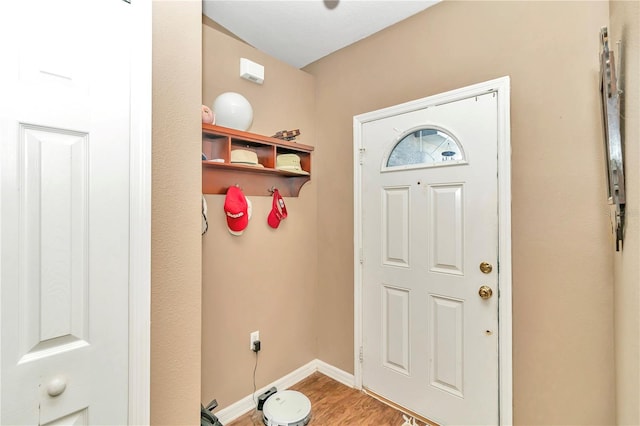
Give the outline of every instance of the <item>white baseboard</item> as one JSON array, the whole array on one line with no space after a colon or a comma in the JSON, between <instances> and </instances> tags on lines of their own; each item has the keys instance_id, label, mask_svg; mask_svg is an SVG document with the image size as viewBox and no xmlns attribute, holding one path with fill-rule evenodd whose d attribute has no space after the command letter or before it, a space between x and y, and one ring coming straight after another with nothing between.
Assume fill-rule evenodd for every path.
<instances>
[{"instance_id":1,"label":"white baseboard","mask_svg":"<svg viewBox=\"0 0 640 426\"><path fill-rule=\"evenodd\" d=\"M283 377L261 388L256 390L256 397L271 387L275 387L279 390L284 390L299 382L317 371L349 387L354 387L355 380L354 375L346 372L325 362L318 359L314 359L305 365L297 369ZM250 394L238 401L220 410L215 413L223 425L231 422L255 408L255 403L252 395Z\"/></svg>"},{"instance_id":2,"label":"white baseboard","mask_svg":"<svg viewBox=\"0 0 640 426\"><path fill-rule=\"evenodd\" d=\"M317 371L351 388L355 387L355 380L354 375L346 372L338 368L316 358Z\"/></svg>"}]
</instances>

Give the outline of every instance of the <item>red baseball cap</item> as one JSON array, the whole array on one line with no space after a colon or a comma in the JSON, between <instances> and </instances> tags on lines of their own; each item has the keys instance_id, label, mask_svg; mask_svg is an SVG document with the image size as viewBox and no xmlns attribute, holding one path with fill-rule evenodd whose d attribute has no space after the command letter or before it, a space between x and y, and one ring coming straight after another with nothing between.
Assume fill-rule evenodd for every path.
<instances>
[{"instance_id":1,"label":"red baseball cap","mask_svg":"<svg viewBox=\"0 0 640 426\"><path fill-rule=\"evenodd\" d=\"M224 205L224 210L226 214L227 224L229 232L234 235L242 235L245 229L248 225L249 220L251 216L251 203L245 196L240 188L236 186L230 186L227 192Z\"/></svg>"},{"instance_id":2,"label":"red baseball cap","mask_svg":"<svg viewBox=\"0 0 640 426\"><path fill-rule=\"evenodd\" d=\"M287 217L287 210L283 199L277 189L274 189L273 194L272 209L269 215L267 220L269 225L273 228L278 228L281 221Z\"/></svg>"}]
</instances>

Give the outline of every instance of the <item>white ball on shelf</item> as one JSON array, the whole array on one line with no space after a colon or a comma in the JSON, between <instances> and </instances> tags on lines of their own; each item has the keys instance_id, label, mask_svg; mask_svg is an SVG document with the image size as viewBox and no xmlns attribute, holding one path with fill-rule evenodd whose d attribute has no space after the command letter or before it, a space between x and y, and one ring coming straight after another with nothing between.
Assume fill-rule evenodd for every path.
<instances>
[{"instance_id":1,"label":"white ball on shelf","mask_svg":"<svg viewBox=\"0 0 640 426\"><path fill-rule=\"evenodd\" d=\"M220 126L231 128L244 131L248 130L252 123L253 117L253 110L248 100L240 94L235 92L225 92L218 96L214 101L212 109L215 115L216 124Z\"/></svg>"}]
</instances>

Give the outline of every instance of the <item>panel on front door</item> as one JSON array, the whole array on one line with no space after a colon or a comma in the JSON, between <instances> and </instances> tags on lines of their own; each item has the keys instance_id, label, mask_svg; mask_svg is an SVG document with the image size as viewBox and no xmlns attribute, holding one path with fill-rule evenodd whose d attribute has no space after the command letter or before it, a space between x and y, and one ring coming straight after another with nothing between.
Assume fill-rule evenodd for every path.
<instances>
[{"instance_id":1,"label":"panel on front door","mask_svg":"<svg viewBox=\"0 0 640 426\"><path fill-rule=\"evenodd\" d=\"M409 223L409 187L383 188L384 194L382 200L383 204L382 233L383 239L382 244L383 260L383 264L390 266L409 267L409 254L410 246Z\"/></svg>"},{"instance_id":2,"label":"panel on front door","mask_svg":"<svg viewBox=\"0 0 640 426\"><path fill-rule=\"evenodd\" d=\"M430 313L428 335L430 336L431 358L429 374L431 385L446 392L459 397L464 397L463 387L464 353L463 328L464 320L464 301L446 297L430 294L428 309Z\"/></svg>"},{"instance_id":3,"label":"panel on front door","mask_svg":"<svg viewBox=\"0 0 640 426\"><path fill-rule=\"evenodd\" d=\"M430 207L428 215L429 251L429 271L447 274L464 275L464 214L463 184L454 184L452 185L429 185L428 203Z\"/></svg>"},{"instance_id":4,"label":"panel on front door","mask_svg":"<svg viewBox=\"0 0 640 426\"><path fill-rule=\"evenodd\" d=\"M383 365L391 369L404 374L410 374L409 365L409 306L410 294L407 289L401 289L388 286L383 286L382 305L382 353Z\"/></svg>"}]
</instances>

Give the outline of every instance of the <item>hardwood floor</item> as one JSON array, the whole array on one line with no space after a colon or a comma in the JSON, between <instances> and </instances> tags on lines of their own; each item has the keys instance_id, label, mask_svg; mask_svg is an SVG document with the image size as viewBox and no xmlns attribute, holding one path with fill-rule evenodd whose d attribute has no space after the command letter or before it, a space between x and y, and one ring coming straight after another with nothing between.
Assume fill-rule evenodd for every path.
<instances>
[{"instance_id":1,"label":"hardwood floor","mask_svg":"<svg viewBox=\"0 0 640 426\"><path fill-rule=\"evenodd\" d=\"M298 391L306 395L311 402L312 416L309 426L344 426L348 425L367 426L372 425L401 426L404 421L402 413L395 409L362 392L344 385L320 373L317 372L289 388ZM255 426L262 425L262 411L253 410L225 426ZM416 422L420 426L425 423Z\"/></svg>"}]
</instances>

